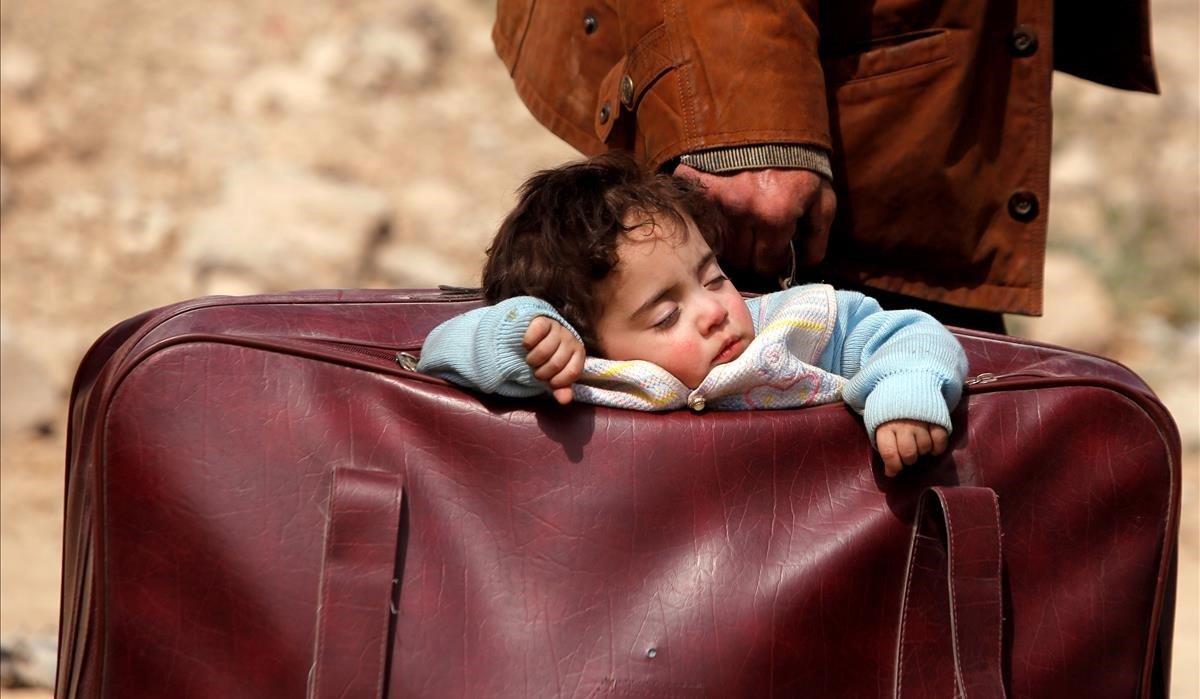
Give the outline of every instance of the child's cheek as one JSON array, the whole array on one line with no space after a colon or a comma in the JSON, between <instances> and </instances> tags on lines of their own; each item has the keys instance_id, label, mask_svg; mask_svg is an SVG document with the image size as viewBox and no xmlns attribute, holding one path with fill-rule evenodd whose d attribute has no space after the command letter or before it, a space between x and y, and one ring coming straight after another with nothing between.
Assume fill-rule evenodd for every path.
<instances>
[{"instance_id":1,"label":"child's cheek","mask_svg":"<svg viewBox=\"0 0 1200 699\"><path fill-rule=\"evenodd\" d=\"M681 380L691 388L697 387L706 374L707 361L701 352L701 344L696 338L676 338L671 340L663 347L664 357L663 361L660 365Z\"/></svg>"}]
</instances>

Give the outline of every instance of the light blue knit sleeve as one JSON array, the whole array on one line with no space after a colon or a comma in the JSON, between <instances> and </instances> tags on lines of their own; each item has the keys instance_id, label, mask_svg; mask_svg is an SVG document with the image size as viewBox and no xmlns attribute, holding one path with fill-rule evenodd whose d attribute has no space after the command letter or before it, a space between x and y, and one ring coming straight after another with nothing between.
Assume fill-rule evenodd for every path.
<instances>
[{"instance_id":1,"label":"light blue knit sleeve","mask_svg":"<svg viewBox=\"0 0 1200 699\"><path fill-rule=\"evenodd\" d=\"M939 425L951 432L950 414L960 399L968 368L965 354L960 344L942 324L924 312L913 310L883 311L876 300L857 292L837 291L838 313L834 332L820 359L821 367L850 379L843 391L845 402L862 415L873 445L876 428L890 420L915 419Z\"/></svg>"},{"instance_id":2,"label":"light blue knit sleeve","mask_svg":"<svg viewBox=\"0 0 1200 699\"><path fill-rule=\"evenodd\" d=\"M424 343L417 370L483 392L515 397L528 397L548 391L546 384L535 378L532 369L525 361L526 351L522 344L523 337L531 321L538 316L546 316L564 325L578 338L578 333L549 303L533 297L523 296L508 299L495 305L476 309L446 321L430 332Z\"/></svg>"}]
</instances>

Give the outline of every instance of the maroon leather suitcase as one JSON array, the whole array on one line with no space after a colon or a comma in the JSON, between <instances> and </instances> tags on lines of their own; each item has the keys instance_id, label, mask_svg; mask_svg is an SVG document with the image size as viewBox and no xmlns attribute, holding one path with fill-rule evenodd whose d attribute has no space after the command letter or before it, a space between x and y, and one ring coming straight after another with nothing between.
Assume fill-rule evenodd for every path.
<instances>
[{"instance_id":1,"label":"maroon leather suitcase","mask_svg":"<svg viewBox=\"0 0 1200 699\"><path fill-rule=\"evenodd\" d=\"M476 395L404 368L431 327L480 303L473 294L452 290L311 292L248 298L206 298L146 313L114 327L86 354L73 389L68 462L58 697L703 696L1163 696L1168 684L1180 478L1178 432L1149 389L1124 367L1104 359L994 335L960 332L973 371L947 455L886 479L858 418L842 405L750 413L652 414Z\"/></svg>"}]
</instances>

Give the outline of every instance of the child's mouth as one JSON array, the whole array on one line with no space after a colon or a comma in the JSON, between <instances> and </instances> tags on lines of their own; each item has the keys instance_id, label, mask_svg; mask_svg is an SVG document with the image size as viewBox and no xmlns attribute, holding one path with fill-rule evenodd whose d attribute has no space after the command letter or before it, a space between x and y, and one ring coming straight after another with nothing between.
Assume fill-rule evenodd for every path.
<instances>
[{"instance_id":1,"label":"child's mouth","mask_svg":"<svg viewBox=\"0 0 1200 699\"><path fill-rule=\"evenodd\" d=\"M735 337L728 341L714 359L712 364L717 365L729 362L736 358L741 351L742 339Z\"/></svg>"}]
</instances>

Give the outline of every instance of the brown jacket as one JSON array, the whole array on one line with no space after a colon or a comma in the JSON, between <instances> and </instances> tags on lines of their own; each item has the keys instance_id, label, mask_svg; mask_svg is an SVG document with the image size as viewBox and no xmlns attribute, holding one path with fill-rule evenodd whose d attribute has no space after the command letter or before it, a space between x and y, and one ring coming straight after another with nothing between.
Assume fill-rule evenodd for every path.
<instances>
[{"instance_id":1,"label":"brown jacket","mask_svg":"<svg viewBox=\"0 0 1200 699\"><path fill-rule=\"evenodd\" d=\"M587 155L615 148L628 149L652 167L668 166L681 154L710 148L770 142L808 144L831 149L839 209L823 273L832 281L872 287L965 307L1030 314L1041 313L1051 128L1050 86L1053 67L1121 89L1158 91L1150 49L1148 0L1119 0L1100 4L1078 0L1009 0L938 2L929 0L745 1L723 0L499 0L493 39L522 99L545 126Z\"/></svg>"}]
</instances>

